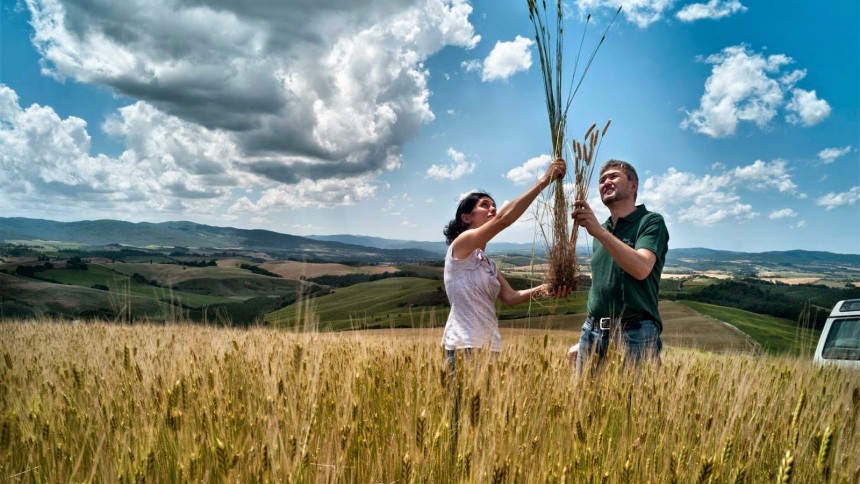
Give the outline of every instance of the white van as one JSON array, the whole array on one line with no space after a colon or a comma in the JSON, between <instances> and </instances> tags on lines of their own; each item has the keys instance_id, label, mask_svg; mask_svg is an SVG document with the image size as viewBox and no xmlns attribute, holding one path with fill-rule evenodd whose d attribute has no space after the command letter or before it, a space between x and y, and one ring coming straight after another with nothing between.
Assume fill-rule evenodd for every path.
<instances>
[{"instance_id":1,"label":"white van","mask_svg":"<svg viewBox=\"0 0 860 484\"><path fill-rule=\"evenodd\" d=\"M843 367L860 368L860 299L839 301L831 311L823 329L814 356L814 362L822 364L835 364Z\"/></svg>"}]
</instances>

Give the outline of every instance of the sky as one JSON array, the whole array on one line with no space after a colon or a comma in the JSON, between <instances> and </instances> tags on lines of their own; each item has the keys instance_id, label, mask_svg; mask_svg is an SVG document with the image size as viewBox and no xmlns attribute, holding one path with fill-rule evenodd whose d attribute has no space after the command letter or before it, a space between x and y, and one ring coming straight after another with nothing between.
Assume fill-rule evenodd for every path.
<instances>
[{"instance_id":1,"label":"sky","mask_svg":"<svg viewBox=\"0 0 860 484\"><path fill-rule=\"evenodd\" d=\"M407 240L438 241L461 196L475 188L490 192L500 206L527 190L550 160L551 142L540 65L526 0L254 0L0 0L0 216L72 221L110 218L135 222L189 221L211 225L264 229L296 235L354 234ZM700 247L751 252L800 249L860 254L860 2L837 0L825 4L776 0L576 0L564 2L564 87L579 81L591 51L600 46L569 108L567 137L580 139L591 124L612 121L594 163L613 158L632 162L640 175L638 202L665 215L672 248ZM544 195L522 219L496 237L499 241L544 243L539 218L547 203ZM602 220L609 214L596 197L596 172L588 198ZM609 25L619 5L622 13Z\"/></svg>"}]
</instances>

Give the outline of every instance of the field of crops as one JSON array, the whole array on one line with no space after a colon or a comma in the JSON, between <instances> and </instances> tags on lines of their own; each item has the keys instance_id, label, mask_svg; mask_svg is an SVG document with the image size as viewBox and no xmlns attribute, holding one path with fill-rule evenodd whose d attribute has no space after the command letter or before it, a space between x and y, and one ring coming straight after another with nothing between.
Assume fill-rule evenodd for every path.
<instances>
[{"instance_id":1,"label":"field of crops","mask_svg":"<svg viewBox=\"0 0 860 484\"><path fill-rule=\"evenodd\" d=\"M64 324L46 321L0 324L0 475L15 481L62 482L85 481L230 482L462 482L857 482L860 477L860 382L856 373L812 367L807 359L732 354L722 355L666 348L661 367L626 368L616 354L596 375L575 376L563 357L571 334L536 330L506 333L502 356L488 360L480 354L460 365L462 371L448 379L438 343L442 329L333 333L297 333L259 329L242 331L187 325L144 325Z\"/></svg>"},{"instance_id":2,"label":"field of crops","mask_svg":"<svg viewBox=\"0 0 860 484\"><path fill-rule=\"evenodd\" d=\"M683 301L683 304L702 314L724 321L731 321L731 324L750 336L761 344L764 350L773 353L785 353L800 354L811 356L821 331L802 328L792 321L754 313L737 309L690 301Z\"/></svg>"}]
</instances>

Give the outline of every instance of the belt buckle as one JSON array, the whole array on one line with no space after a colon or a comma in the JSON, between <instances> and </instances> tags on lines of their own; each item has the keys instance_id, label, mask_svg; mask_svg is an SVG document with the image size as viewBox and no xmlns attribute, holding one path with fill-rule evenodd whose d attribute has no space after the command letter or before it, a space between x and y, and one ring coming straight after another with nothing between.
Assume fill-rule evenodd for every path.
<instances>
[{"instance_id":1,"label":"belt buckle","mask_svg":"<svg viewBox=\"0 0 860 484\"><path fill-rule=\"evenodd\" d=\"M608 317L604 317L599 319L599 326L600 330L607 331L611 329L612 325L612 319Z\"/></svg>"}]
</instances>

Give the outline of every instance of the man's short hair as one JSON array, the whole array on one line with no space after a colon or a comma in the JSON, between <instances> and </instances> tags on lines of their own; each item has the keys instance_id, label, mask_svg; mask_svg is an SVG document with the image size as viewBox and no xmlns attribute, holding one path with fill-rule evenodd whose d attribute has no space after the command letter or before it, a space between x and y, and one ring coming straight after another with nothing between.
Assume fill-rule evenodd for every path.
<instances>
[{"instance_id":1,"label":"man's short hair","mask_svg":"<svg viewBox=\"0 0 860 484\"><path fill-rule=\"evenodd\" d=\"M599 176L603 174L607 170L611 168L620 168L624 172L628 179L637 183L637 189L634 193L634 203L638 194L638 175L634 167L630 163L620 160L612 159L605 162L601 168Z\"/></svg>"}]
</instances>

